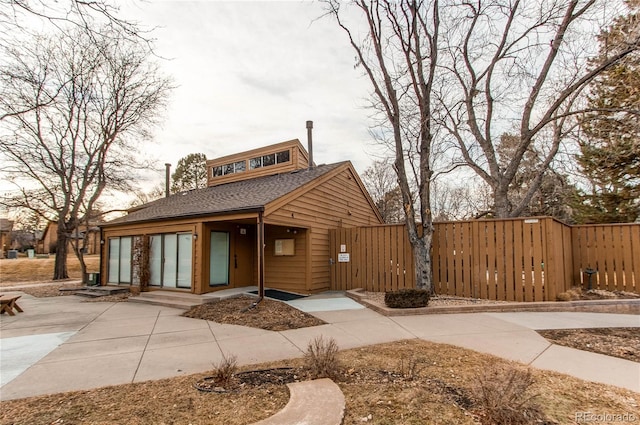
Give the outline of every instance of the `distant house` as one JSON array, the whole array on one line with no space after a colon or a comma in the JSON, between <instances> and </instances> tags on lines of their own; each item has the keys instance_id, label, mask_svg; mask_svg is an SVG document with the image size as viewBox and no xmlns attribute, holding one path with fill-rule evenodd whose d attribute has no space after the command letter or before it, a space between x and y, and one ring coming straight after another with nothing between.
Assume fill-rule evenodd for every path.
<instances>
[{"instance_id":1,"label":"distant house","mask_svg":"<svg viewBox=\"0 0 640 425\"><path fill-rule=\"evenodd\" d=\"M13 227L13 221L5 218L0 218L0 258L7 258L7 252L11 247L11 234Z\"/></svg>"},{"instance_id":2,"label":"distant house","mask_svg":"<svg viewBox=\"0 0 640 425\"><path fill-rule=\"evenodd\" d=\"M133 257L141 249L141 241L148 240L150 288L188 292L200 294L227 288L255 285L261 280L267 287L307 294L330 289L329 229L381 224L382 220L375 205L349 161L310 167L308 154L297 139L286 142L207 161L208 187L175 194L129 210L128 215L102 224L102 282L110 284L139 285L139 270Z\"/></svg>"},{"instance_id":3,"label":"distant house","mask_svg":"<svg viewBox=\"0 0 640 425\"><path fill-rule=\"evenodd\" d=\"M82 246L82 241L87 233L86 254L98 254L100 250L100 229L97 225L97 223L91 223L89 226L85 225L79 225L77 231L73 230L69 237L69 244L74 243L76 239L79 240ZM58 236L57 235L58 225L54 222L48 222L41 236L36 242L36 253L41 254L50 254L55 253ZM71 244L68 249L73 250Z\"/></svg>"}]
</instances>

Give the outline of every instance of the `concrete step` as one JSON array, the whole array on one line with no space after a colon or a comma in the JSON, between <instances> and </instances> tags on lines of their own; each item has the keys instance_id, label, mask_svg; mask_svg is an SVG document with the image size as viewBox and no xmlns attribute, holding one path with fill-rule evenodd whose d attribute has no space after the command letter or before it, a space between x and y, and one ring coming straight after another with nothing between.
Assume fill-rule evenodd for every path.
<instances>
[{"instance_id":1,"label":"concrete step","mask_svg":"<svg viewBox=\"0 0 640 425\"><path fill-rule=\"evenodd\" d=\"M150 291L148 292L142 292L137 296L129 297L128 301L130 302L169 307L187 310L194 306L202 304L209 301L201 296L188 293L184 293L167 291Z\"/></svg>"},{"instance_id":2,"label":"concrete step","mask_svg":"<svg viewBox=\"0 0 640 425\"><path fill-rule=\"evenodd\" d=\"M81 289L73 291L74 295L76 295L94 298L112 295L124 293L128 293L131 289L129 287L113 286L85 286ZM66 289L66 288L60 290Z\"/></svg>"}]
</instances>

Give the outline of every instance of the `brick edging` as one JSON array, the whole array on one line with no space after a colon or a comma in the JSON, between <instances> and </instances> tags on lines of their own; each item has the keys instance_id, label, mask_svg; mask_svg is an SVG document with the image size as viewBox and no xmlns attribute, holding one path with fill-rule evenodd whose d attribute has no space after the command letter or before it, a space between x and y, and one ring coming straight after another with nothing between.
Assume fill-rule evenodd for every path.
<instances>
[{"instance_id":1,"label":"brick edging","mask_svg":"<svg viewBox=\"0 0 640 425\"><path fill-rule=\"evenodd\" d=\"M441 314L475 313L484 312L588 312L630 314L640 314L640 299L587 300L571 301L559 301L511 303L446 306L399 309L391 309L382 304L367 299L361 292L365 291L361 288L345 291L348 297L385 316L395 316Z\"/></svg>"}]
</instances>

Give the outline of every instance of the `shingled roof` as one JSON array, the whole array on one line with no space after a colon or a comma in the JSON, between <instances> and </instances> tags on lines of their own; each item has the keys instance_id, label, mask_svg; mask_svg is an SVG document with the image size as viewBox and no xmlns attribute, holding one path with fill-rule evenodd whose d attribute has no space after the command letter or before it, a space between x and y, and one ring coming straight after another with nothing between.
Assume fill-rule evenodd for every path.
<instances>
[{"instance_id":1,"label":"shingled roof","mask_svg":"<svg viewBox=\"0 0 640 425\"><path fill-rule=\"evenodd\" d=\"M309 169L296 170L292 172L268 176L183 192L159 199L131 210L128 215L112 220L101 225L106 226L187 217L228 214L246 211L257 211L264 208L268 204L298 189L347 163L347 161L331 164L322 165Z\"/></svg>"}]
</instances>

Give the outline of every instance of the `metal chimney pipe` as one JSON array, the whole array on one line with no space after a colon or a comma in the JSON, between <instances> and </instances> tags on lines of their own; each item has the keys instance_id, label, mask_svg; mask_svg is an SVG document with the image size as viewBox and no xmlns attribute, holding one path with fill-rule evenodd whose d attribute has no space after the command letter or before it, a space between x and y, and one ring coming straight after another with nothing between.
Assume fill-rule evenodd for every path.
<instances>
[{"instance_id":1,"label":"metal chimney pipe","mask_svg":"<svg viewBox=\"0 0 640 425\"><path fill-rule=\"evenodd\" d=\"M171 164L169 163L165 163L166 172L165 179L165 196L169 198L170 192L170 172Z\"/></svg>"},{"instance_id":2,"label":"metal chimney pipe","mask_svg":"<svg viewBox=\"0 0 640 425\"><path fill-rule=\"evenodd\" d=\"M313 158L313 152L312 137L313 121L309 120L306 123L307 132L308 144L309 164L308 168L310 169L314 167Z\"/></svg>"}]
</instances>

